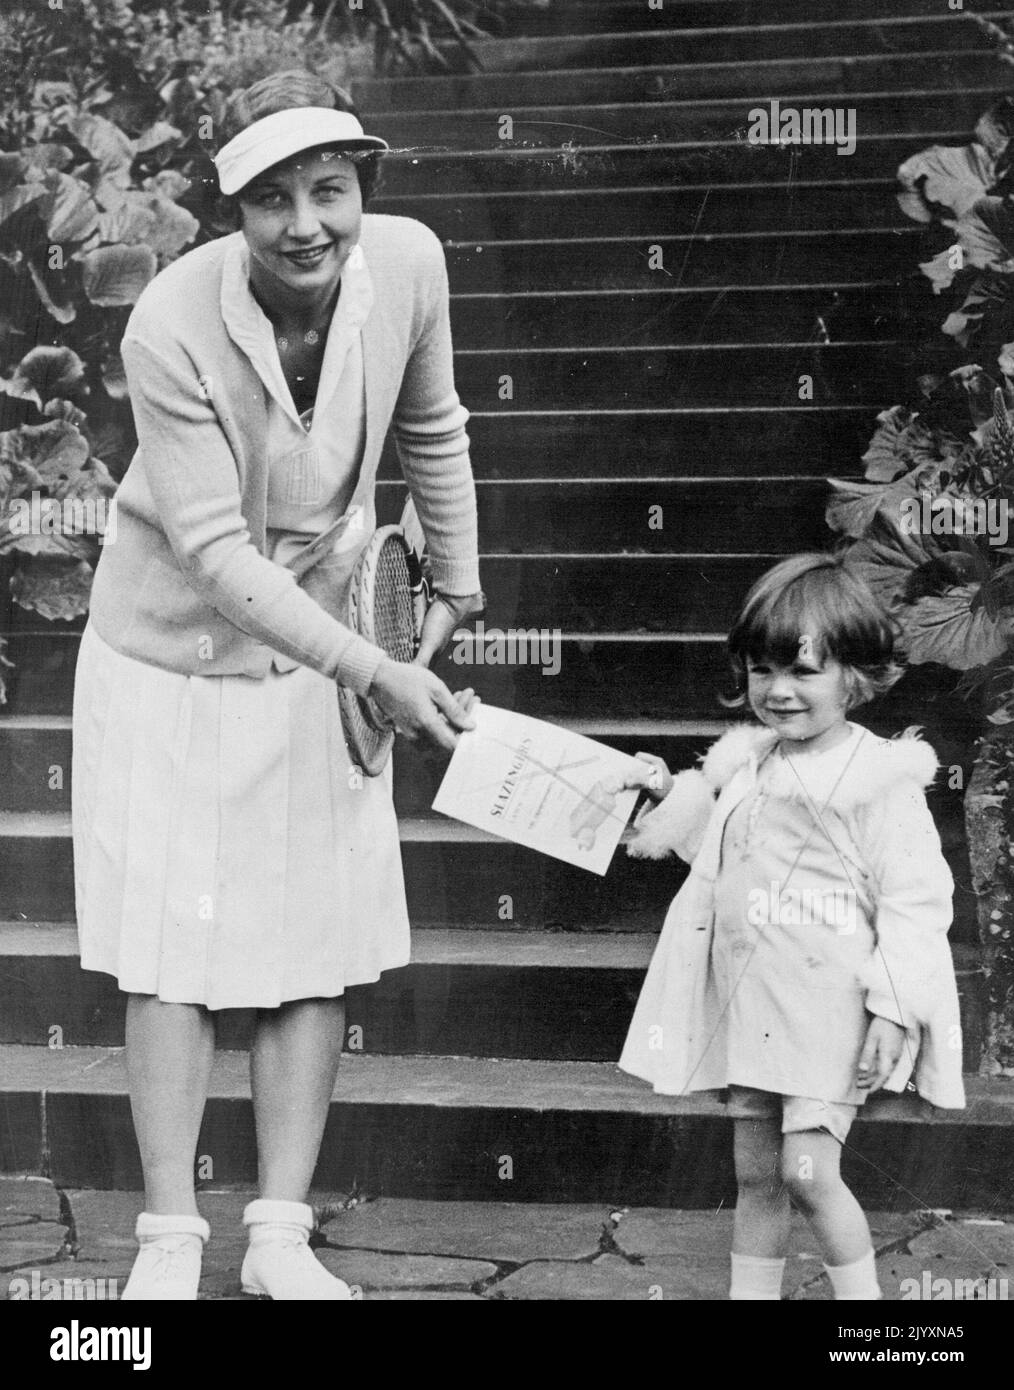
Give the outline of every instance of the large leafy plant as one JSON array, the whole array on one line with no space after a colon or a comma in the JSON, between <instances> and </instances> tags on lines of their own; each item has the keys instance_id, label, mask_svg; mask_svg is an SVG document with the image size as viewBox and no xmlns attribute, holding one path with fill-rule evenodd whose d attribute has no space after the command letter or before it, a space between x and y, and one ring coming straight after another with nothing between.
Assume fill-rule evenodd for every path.
<instances>
[{"instance_id":1,"label":"large leafy plant","mask_svg":"<svg viewBox=\"0 0 1014 1390\"><path fill-rule=\"evenodd\" d=\"M834 480L826 521L846 540L848 560L898 618L902 648L911 664L934 663L965 673L961 688L985 693L988 719L997 724L1014 723L1014 435L1010 411L1014 404L1014 203L1009 192L1014 104L1004 99L980 120L970 146L928 148L901 165L899 202L904 212L927 226L930 253L919 267L937 295L946 296L951 307L940 327L957 348L974 347L978 360L919 378L915 400L882 412L864 460L866 481Z\"/></svg>"}]
</instances>

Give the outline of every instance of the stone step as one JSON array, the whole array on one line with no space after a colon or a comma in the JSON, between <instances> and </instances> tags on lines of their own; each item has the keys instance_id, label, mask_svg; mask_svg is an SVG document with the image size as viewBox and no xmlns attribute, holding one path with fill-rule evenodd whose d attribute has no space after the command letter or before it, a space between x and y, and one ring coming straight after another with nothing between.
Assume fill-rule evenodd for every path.
<instances>
[{"instance_id":1,"label":"stone step","mask_svg":"<svg viewBox=\"0 0 1014 1390\"><path fill-rule=\"evenodd\" d=\"M774 182L842 178L842 159L832 146L755 146L742 139L679 142L617 143L600 136L600 144L578 148L563 144L555 149L539 145L470 151L454 148L432 151L416 150L384 157L384 191L390 196L440 191L505 191L522 188L630 187L643 184ZM938 130L928 122L922 132L905 135L859 135L855 153L848 157L848 175L853 178L882 178L910 156L937 142L964 142L971 138L971 128Z\"/></svg>"},{"instance_id":2,"label":"stone step","mask_svg":"<svg viewBox=\"0 0 1014 1390\"><path fill-rule=\"evenodd\" d=\"M754 25L797 21L801 15L798 0L561 0L554 0L548 5L504 15L502 33L526 36L624 32L630 30ZM940 0L888 0L850 0L846 7L841 0L810 0L805 13L811 22L840 19L844 11L851 19L887 17L920 16L937 17L941 12Z\"/></svg>"},{"instance_id":3,"label":"stone step","mask_svg":"<svg viewBox=\"0 0 1014 1390\"><path fill-rule=\"evenodd\" d=\"M502 923L504 894L510 899L514 922L526 927L593 926L618 930L658 928L657 914L683 875L680 865L647 865L618 854L606 878L564 865L434 813L401 817L399 828L409 907L414 923ZM584 717L608 721L622 705L613 698L597 708L601 694L641 679L646 691L639 703L639 718L715 718L726 713L717 696L730 690L722 643L675 638L626 642L601 638L579 644L564 637L559 675L544 675L540 666L500 666L438 663L436 668L454 689L472 685L488 703L566 721L579 709ZM0 812L0 919L9 920L69 921L74 919L73 857L69 813ZM952 725L954 698L919 696L917 677L903 695L896 691L870 708L868 723L887 732L918 722L947 765L946 744L972 738L969 715ZM955 939L973 938L972 900L961 816L961 793L943 786L933 797L946 850L952 859L957 884L956 913L962 925ZM679 650L683 660L660 655L658 647ZM666 660L673 666L666 680Z\"/></svg>"},{"instance_id":4,"label":"stone step","mask_svg":"<svg viewBox=\"0 0 1014 1390\"><path fill-rule=\"evenodd\" d=\"M896 203L897 182L892 178L851 181L844 179L793 184L752 184L674 186L666 183L645 187L462 193L437 192L406 197L380 197L371 202L371 211L418 218L446 241L537 239L557 234L564 227L568 237L725 232L764 231L773 226L815 231L837 226L911 226Z\"/></svg>"},{"instance_id":5,"label":"stone step","mask_svg":"<svg viewBox=\"0 0 1014 1390\"><path fill-rule=\"evenodd\" d=\"M70 815L71 807L71 720L68 716L0 716L0 812ZM633 754L646 745L674 767L691 766L695 758L725 726L724 721L682 725L658 721L609 721L602 723L569 720L565 723ZM444 762L423 754L406 742L401 742L394 762L395 803L400 813L407 816L428 813L444 770ZM508 576L518 571L520 562L513 557L496 563ZM544 579L548 562L529 562ZM486 579L487 597L496 591L496 568L492 580ZM537 578L529 581L526 567L525 578L537 590ZM501 624L508 626L510 619L500 617ZM499 611L491 599L491 613Z\"/></svg>"},{"instance_id":6,"label":"stone step","mask_svg":"<svg viewBox=\"0 0 1014 1390\"><path fill-rule=\"evenodd\" d=\"M765 554L781 549L768 539L779 534L791 549L820 545L829 537L823 523L823 506L828 494L826 480L778 473L754 480L735 477L697 479L666 476L628 480L621 467L614 478L480 482L477 486L480 536L495 538L496 554L626 554L727 554L730 536L764 537ZM378 520L399 516L405 493L403 485L385 483L378 499ZM677 571L670 570L669 583L677 579ZM716 613L715 623L719 625L726 615Z\"/></svg>"},{"instance_id":7,"label":"stone step","mask_svg":"<svg viewBox=\"0 0 1014 1390\"><path fill-rule=\"evenodd\" d=\"M34 815L36 826L46 827L38 816L68 816L71 809L71 719L67 717L0 717L0 812ZM675 771L690 767L731 721L745 717L741 710L717 710L715 719L698 721L605 717L595 720L564 718L557 722L632 755L644 750L657 754ZM402 740L394 758L394 797L399 816L414 817L428 814L445 768L444 760ZM967 785L972 756L962 743L960 731L933 730L932 743L944 768L963 767L962 785ZM941 817L956 820L962 814L957 800L941 793L936 806ZM741 567L745 576L760 566L758 560L729 556L729 574ZM870 726L885 736L894 732L890 725L873 719ZM561 561L531 562L535 589L541 565ZM733 595L731 580L727 580L730 604L743 594ZM519 565L513 557L502 562L506 568ZM643 567L649 575L655 568L650 562ZM682 602L681 585L672 586ZM941 775L941 787L950 780L948 775ZM510 620L501 620L501 627L510 628ZM536 615L527 613L530 628ZM687 574L692 573L692 562L686 563Z\"/></svg>"},{"instance_id":8,"label":"stone step","mask_svg":"<svg viewBox=\"0 0 1014 1390\"><path fill-rule=\"evenodd\" d=\"M897 340L920 324L929 332L940 328L940 306L929 291L919 299L895 283L872 281L858 284L696 289L537 291L501 295L481 293L457 294L451 304L452 331L459 350L487 348L493 340L505 349L543 347L665 346L708 342L709 346L773 342Z\"/></svg>"},{"instance_id":9,"label":"stone step","mask_svg":"<svg viewBox=\"0 0 1014 1390\"><path fill-rule=\"evenodd\" d=\"M377 984L351 988L346 995L346 1051L375 1055L435 1055L613 1062L620 1054L641 983L657 938L656 934L557 933L463 928L418 930L413 935L411 965L385 973ZM0 1044L123 1047L126 998L111 975L80 969L75 927L0 922ZM975 1072L981 1055L982 1014L980 950L975 945L953 947L962 1011L965 1071ZM250 1046L255 1011L225 1010L217 1015L216 1046L223 1051Z\"/></svg>"},{"instance_id":10,"label":"stone step","mask_svg":"<svg viewBox=\"0 0 1014 1390\"><path fill-rule=\"evenodd\" d=\"M670 475L764 477L790 466L796 475L853 475L872 435L879 406L825 405L815 403L780 407L653 408L646 410L531 411L525 410L473 412L468 424L473 468L478 479L541 477L581 478L622 474L629 478ZM401 479L394 446L386 448L380 477L389 480Z\"/></svg>"},{"instance_id":11,"label":"stone step","mask_svg":"<svg viewBox=\"0 0 1014 1390\"><path fill-rule=\"evenodd\" d=\"M868 277L872 267L882 277L911 275L923 248L923 231L917 227L869 227L800 231L788 226L761 232L614 237L463 241L447 243L446 252L451 286L454 293L477 292L492 294L530 290L589 290L655 289L671 283L699 288L741 284L789 285L827 280Z\"/></svg>"},{"instance_id":12,"label":"stone step","mask_svg":"<svg viewBox=\"0 0 1014 1390\"><path fill-rule=\"evenodd\" d=\"M985 46L982 32L962 13L942 7L930 16L841 18L811 22L808 12L799 22L684 28L645 27L620 33L520 37L478 42L472 47L483 71L493 72L662 64L757 62L788 57L815 58L874 53L901 55L922 50L956 52L981 50ZM1008 18L1009 11L994 8L980 12L993 20ZM456 55L458 68L465 68L461 54Z\"/></svg>"},{"instance_id":13,"label":"stone step","mask_svg":"<svg viewBox=\"0 0 1014 1390\"><path fill-rule=\"evenodd\" d=\"M336 1191L365 1190L375 1195L501 1201L606 1201L618 1205L717 1205L735 1200L729 1128L723 1105L711 1097L662 1098L609 1063L364 1055L347 1057L340 1072L313 1186ZM48 1174L57 1187L137 1189L142 1184L121 1049L6 1046L0 1052L0 1085L6 1121L0 1135L0 1170ZM1014 1199L1014 1171L1006 1160L1014 1115L1014 1084L969 1078L967 1110L935 1113L919 1124L907 1100L884 1096L872 1102L852 1131L843 1159L843 1175L867 1209L917 1201L921 1206L1002 1208ZM255 1183L256 1155L246 1053L217 1053L197 1153L211 1159L216 1183Z\"/></svg>"},{"instance_id":14,"label":"stone step","mask_svg":"<svg viewBox=\"0 0 1014 1390\"><path fill-rule=\"evenodd\" d=\"M468 660L452 662L454 647L433 668L457 688L471 683L486 701L547 718L607 718L630 709L634 691L640 718L713 718L721 716L719 697L727 688L723 633L652 634L563 632L560 639L561 672L552 678L542 675L541 665L478 666ZM15 668L9 675L7 712L18 715L68 715L71 709L78 634L23 631L11 637L7 654ZM950 693L957 684L957 674L918 666L906 678L903 689L889 697L897 718L893 728L930 721L938 709L943 729L951 718L970 740L980 735L978 706L973 711Z\"/></svg>"},{"instance_id":15,"label":"stone step","mask_svg":"<svg viewBox=\"0 0 1014 1390\"><path fill-rule=\"evenodd\" d=\"M477 73L443 76L359 79L352 85L358 107L372 116L390 111L483 108L509 112L514 104L533 105L680 100L729 97L752 97L762 92L765 100L806 92L837 93L837 103L854 92L987 87L998 83L997 53L982 40L981 51L929 51L898 54L868 53L821 57L772 58L759 62L664 64ZM940 0L926 0L937 7Z\"/></svg>"},{"instance_id":16,"label":"stone step","mask_svg":"<svg viewBox=\"0 0 1014 1390\"><path fill-rule=\"evenodd\" d=\"M561 104L524 106L516 101L486 109L406 110L379 113L371 118L371 130L405 153L450 148L478 151L498 148L507 143L554 148L565 142L576 148L624 141L720 141L736 138L748 143L753 110L767 110L770 93L756 93L718 100L633 102L579 105ZM849 146L833 152L839 157L852 156L852 137L914 133L927 128L969 130L1002 90L1002 73L998 70L992 84L971 90L935 89L920 91L839 94L814 92L790 93L781 98L783 106L849 112L818 126L823 145ZM510 116L511 127L503 125L504 115Z\"/></svg>"},{"instance_id":17,"label":"stone step","mask_svg":"<svg viewBox=\"0 0 1014 1390\"><path fill-rule=\"evenodd\" d=\"M677 345L463 350L455 353L455 381L461 396L477 410L554 408L567 410L652 407L662 405L768 404L803 399L861 404L900 399L910 378L908 358L915 355L905 343L880 340L838 343L806 341L738 345L681 344ZM932 370L935 361L944 371L954 363L953 349L948 345L919 353L922 370Z\"/></svg>"}]
</instances>

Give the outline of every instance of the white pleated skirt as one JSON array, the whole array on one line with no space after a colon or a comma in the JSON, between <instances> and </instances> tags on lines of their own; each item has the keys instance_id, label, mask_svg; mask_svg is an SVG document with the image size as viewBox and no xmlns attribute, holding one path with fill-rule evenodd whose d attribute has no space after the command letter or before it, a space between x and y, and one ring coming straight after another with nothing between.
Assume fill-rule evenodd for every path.
<instances>
[{"instance_id":1,"label":"white pleated skirt","mask_svg":"<svg viewBox=\"0 0 1014 1390\"><path fill-rule=\"evenodd\" d=\"M185 676L116 653L88 623L82 636L74 689L72 797L76 904L82 967L115 975L122 990L210 1008L273 1007L299 998L339 996L351 985L377 981L382 971L407 964L411 947L397 824L391 793L391 765L375 780L358 774L345 745L333 682L304 667L265 676Z\"/></svg>"}]
</instances>

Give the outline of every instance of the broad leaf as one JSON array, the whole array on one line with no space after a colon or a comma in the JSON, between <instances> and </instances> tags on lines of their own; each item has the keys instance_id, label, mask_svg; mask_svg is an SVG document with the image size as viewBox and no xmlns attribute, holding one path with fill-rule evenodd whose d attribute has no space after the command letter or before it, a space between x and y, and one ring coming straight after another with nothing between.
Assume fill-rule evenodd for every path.
<instances>
[{"instance_id":1,"label":"broad leaf","mask_svg":"<svg viewBox=\"0 0 1014 1390\"><path fill-rule=\"evenodd\" d=\"M0 390L12 397L31 400L40 407L43 400L71 394L84 378L84 363L77 354L67 347L38 347L30 351L21 361L8 381L0 383Z\"/></svg>"},{"instance_id":2,"label":"broad leaf","mask_svg":"<svg viewBox=\"0 0 1014 1390\"><path fill-rule=\"evenodd\" d=\"M916 497L918 490L916 480L909 473L893 483L861 483L848 480L828 479L835 494L828 503L825 519L831 529L853 538L859 538L865 535L879 515L883 515L892 526L900 527L901 505L906 498Z\"/></svg>"},{"instance_id":3,"label":"broad leaf","mask_svg":"<svg viewBox=\"0 0 1014 1390\"><path fill-rule=\"evenodd\" d=\"M1008 650L1009 626L989 616L984 607L971 609L977 586L963 585L954 587L941 595L921 597L916 603L895 611L902 625L901 647L911 664L937 663L958 671L984 665Z\"/></svg>"},{"instance_id":4,"label":"broad leaf","mask_svg":"<svg viewBox=\"0 0 1014 1390\"><path fill-rule=\"evenodd\" d=\"M0 225L6 222L24 207L40 200L47 192L45 185L41 183L32 183L18 186L0 194Z\"/></svg>"},{"instance_id":5,"label":"broad leaf","mask_svg":"<svg viewBox=\"0 0 1014 1390\"><path fill-rule=\"evenodd\" d=\"M188 191L193 181L188 178L180 171L176 169L165 169L143 181L143 188L153 192L159 193L164 197L174 201Z\"/></svg>"},{"instance_id":6,"label":"broad leaf","mask_svg":"<svg viewBox=\"0 0 1014 1390\"><path fill-rule=\"evenodd\" d=\"M975 140L983 147L988 157L998 164L1006 159L1014 130L1014 106L1008 96L999 99L979 118L974 129Z\"/></svg>"},{"instance_id":7,"label":"broad leaf","mask_svg":"<svg viewBox=\"0 0 1014 1390\"><path fill-rule=\"evenodd\" d=\"M898 194L899 207L913 220L929 224L942 209L954 217L961 217L987 192L993 181L994 161L980 144L960 147L931 146L908 159L897 171L904 191Z\"/></svg>"},{"instance_id":8,"label":"broad leaf","mask_svg":"<svg viewBox=\"0 0 1014 1390\"><path fill-rule=\"evenodd\" d=\"M23 608L35 611L48 620L71 620L87 613L93 574L91 566L84 560L65 559L53 556L39 556L23 561L12 580L11 589L15 601Z\"/></svg>"},{"instance_id":9,"label":"broad leaf","mask_svg":"<svg viewBox=\"0 0 1014 1390\"><path fill-rule=\"evenodd\" d=\"M67 145L57 142L40 142L39 144L25 148L22 153L30 169L41 175L51 170L55 170L67 172L74 159L73 153Z\"/></svg>"},{"instance_id":10,"label":"broad leaf","mask_svg":"<svg viewBox=\"0 0 1014 1390\"><path fill-rule=\"evenodd\" d=\"M179 143L183 138L181 131L165 121L158 121L140 134L135 143L135 149L138 154L146 153L169 143Z\"/></svg>"},{"instance_id":11,"label":"broad leaf","mask_svg":"<svg viewBox=\"0 0 1014 1390\"><path fill-rule=\"evenodd\" d=\"M143 194L133 190L126 192L115 210L101 212L98 223L101 240L108 244L128 244L145 243L154 231L156 223L156 213L150 205L150 200Z\"/></svg>"},{"instance_id":12,"label":"broad leaf","mask_svg":"<svg viewBox=\"0 0 1014 1390\"><path fill-rule=\"evenodd\" d=\"M148 246L117 246L101 247L89 252L82 260L82 276L85 293L91 302L103 307L121 307L134 304L143 290L157 272L156 256Z\"/></svg>"},{"instance_id":13,"label":"broad leaf","mask_svg":"<svg viewBox=\"0 0 1014 1390\"><path fill-rule=\"evenodd\" d=\"M960 308L950 313L942 325L942 331L964 346L968 346L981 326L984 318L989 311L1002 311L1011 301L1011 282L992 274L979 276L974 280Z\"/></svg>"},{"instance_id":14,"label":"broad leaf","mask_svg":"<svg viewBox=\"0 0 1014 1390\"><path fill-rule=\"evenodd\" d=\"M46 228L49 239L54 242L80 241L94 231L98 224L98 210L86 185L79 180L54 170L47 177L51 192L44 202L41 209L46 220Z\"/></svg>"},{"instance_id":15,"label":"broad leaf","mask_svg":"<svg viewBox=\"0 0 1014 1390\"><path fill-rule=\"evenodd\" d=\"M75 321L77 311L73 302L65 304L58 304L52 297L48 287L41 273L33 263L28 261L28 272L41 302L48 313L59 323L66 324Z\"/></svg>"},{"instance_id":16,"label":"broad leaf","mask_svg":"<svg viewBox=\"0 0 1014 1390\"><path fill-rule=\"evenodd\" d=\"M125 134L112 122L102 117L89 113L83 113L70 120L68 126L79 143L88 153L96 163L100 177L109 179L125 188L130 186L130 168L134 155L134 147Z\"/></svg>"},{"instance_id":17,"label":"broad leaf","mask_svg":"<svg viewBox=\"0 0 1014 1390\"><path fill-rule=\"evenodd\" d=\"M849 547L844 562L845 568L860 577L883 604L889 607L895 599L902 595L915 574L933 561L936 551L931 540L918 534L903 534L881 519L874 525L869 534Z\"/></svg>"},{"instance_id":18,"label":"broad leaf","mask_svg":"<svg viewBox=\"0 0 1014 1390\"><path fill-rule=\"evenodd\" d=\"M900 442L913 417L913 412L900 405L881 412L877 417L877 428L862 459L865 469L865 477L871 482L880 483L891 482L901 473L908 471L907 462L901 454Z\"/></svg>"},{"instance_id":19,"label":"broad leaf","mask_svg":"<svg viewBox=\"0 0 1014 1390\"><path fill-rule=\"evenodd\" d=\"M12 153L0 152L0 194L4 194L15 188L25 177L27 170L27 161L22 153Z\"/></svg>"},{"instance_id":20,"label":"broad leaf","mask_svg":"<svg viewBox=\"0 0 1014 1390\"><path fill-rule=\"evenodd\" d=\"M106 390L112 399L121 400L128 396L128 389L123 362L118 352L105 359L101 366L101 377Z\"/></svg>"}]
</instances>

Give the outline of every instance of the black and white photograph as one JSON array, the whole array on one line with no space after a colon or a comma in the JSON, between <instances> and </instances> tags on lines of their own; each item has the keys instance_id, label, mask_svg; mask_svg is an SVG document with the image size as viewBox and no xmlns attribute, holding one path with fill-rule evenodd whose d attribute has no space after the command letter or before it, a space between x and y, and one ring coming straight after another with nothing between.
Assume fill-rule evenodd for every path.
<instances>
[{"instance_id":1,"label":"black and white photograph","mask_svg":"<svg viewBox=\"0 0 1014 1390\"><path fill-rule=\"evenodd\" d=\"M49 1305L21 1322L38 1366L94 1361L159 1372L186 1354L186 1321L114 1302L684 1302L777 1302L864 1305L783 1315L806 1370L844 1364L971 1364L994 1337L1014 1279L1014 4L980 0L26 0L6 0L0 18L0 1300Z\"/></svg>"}]
</instances>

